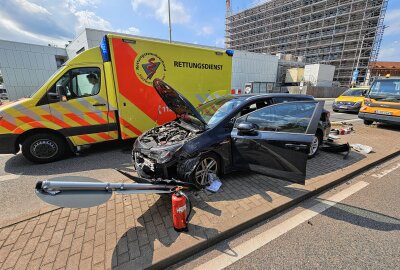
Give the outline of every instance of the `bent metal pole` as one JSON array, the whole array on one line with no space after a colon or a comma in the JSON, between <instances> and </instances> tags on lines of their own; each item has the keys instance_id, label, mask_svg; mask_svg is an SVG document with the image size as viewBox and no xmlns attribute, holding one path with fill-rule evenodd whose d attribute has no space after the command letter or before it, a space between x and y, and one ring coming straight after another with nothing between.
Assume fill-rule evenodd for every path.
<instances>
[{"instance_id":1,"label":"bent metal pole","mask_svg":"<svg viewBox=\"0 0 400 270\"><path fill-rule=\"evenodd\" d=\"M172 193L176 189L177 185L159 184L151 184L135 183L131 184L127 183L113 183L91 182L75 182L53 181L39 181L36 185L36 190L50 194L55 195L63 191L152 191L155 193Z\"/></svg>"}]
</instances>

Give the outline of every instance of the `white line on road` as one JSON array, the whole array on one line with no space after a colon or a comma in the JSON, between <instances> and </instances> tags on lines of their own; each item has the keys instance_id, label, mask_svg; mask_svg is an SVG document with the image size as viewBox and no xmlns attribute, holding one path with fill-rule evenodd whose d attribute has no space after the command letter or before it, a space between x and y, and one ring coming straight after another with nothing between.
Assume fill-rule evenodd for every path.
<instances>
[{"instance_id":1,"label":"white line on road","mask_svg":"<svg viewBox=\"0 0 400 270\"><path fill-rule=\"evenodd\" d=\"M369 183L361 181L353 185L325 200L321 199L317 200L322 202L310 208L305 210L281 223L251 239L235 247L230 249L229 254L233 253L238 255L233 256L226 253L222 254L211 260L195 268L197 270L223 269L228 266L241 259L252 252L258 249L277 238L303 223L323 212L336 204L369 185Z\"/></svg>"},{"instance_id":2,"label":"white line on road","mask_svg":"<svg viewBox=\"0 0 400 270\"><path fill-rule=\"evenodd\" d=\"M372 174L372 176L377 178L381 178L399 168L400 168L400 163L398 163L393 167L391 168L381 172L382 173Z\"/></svg>"},{"instance_id":3,"label":"white line on road","mask_svg":"<svg viewBox=\"0 0 400 270\"><path fill-rule=\"evenodd\" d=\"M14 174L6 174L8 175L4 175L0 176L0 182L9 180L13 180L18 178L22 175L16 174L18 175Z\"/></svg>"}]
</instances>

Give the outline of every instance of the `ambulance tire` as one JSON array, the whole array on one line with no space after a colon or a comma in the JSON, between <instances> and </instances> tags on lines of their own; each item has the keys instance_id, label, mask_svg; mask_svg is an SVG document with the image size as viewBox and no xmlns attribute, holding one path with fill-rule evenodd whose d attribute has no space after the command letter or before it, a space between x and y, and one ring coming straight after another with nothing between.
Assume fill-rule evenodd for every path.
<instances>
[{"instance_id":1,"label":"ambulance tire","mask_svg":"<svg viewBox=\"0 0 400 270\"><path fill-rule=\"evenodd\" d=\"M22 143L22 152L25 158L35 163L48 163L53 162L60 159L65 155L66 149L66 144L64 139L60 136L54 134L48 133L38 133L30 136L25 139Z\"/></svg>"}]
</instances>

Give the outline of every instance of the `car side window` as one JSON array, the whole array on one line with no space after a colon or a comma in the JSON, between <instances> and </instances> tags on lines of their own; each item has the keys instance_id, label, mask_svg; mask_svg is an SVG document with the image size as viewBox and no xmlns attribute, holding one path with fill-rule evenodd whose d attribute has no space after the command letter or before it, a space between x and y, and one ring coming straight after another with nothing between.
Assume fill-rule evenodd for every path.
<instances>
[{"instance_id":1,"label":"car side window","mask_svg":"<svg viewBox=\"0 0 400 270\"><path fill-rule=\"evenodd\" d=\"M305 133L310 122L314 111L317 105L317 102L289 102L280 104L269 106L251 113L238 119L235 124L246 121L257 125L259 131L270 131L294 133Z\"/></svg>"},{"instance_id":2,"label":"car side window","mask_svg":"<svg viewBox=\"0 0 400 270\"><path fill-rule=\"evenodd\" d=\"M81 68L71 69L60 78L52 87L49 92L53 93L57 93L57 87L59 87L62 96L66 96L67 100L83 97L97 95L100 91L100 80L101 80L99 68L89 67L91 68Z\"/></svg>"}]
</instances>

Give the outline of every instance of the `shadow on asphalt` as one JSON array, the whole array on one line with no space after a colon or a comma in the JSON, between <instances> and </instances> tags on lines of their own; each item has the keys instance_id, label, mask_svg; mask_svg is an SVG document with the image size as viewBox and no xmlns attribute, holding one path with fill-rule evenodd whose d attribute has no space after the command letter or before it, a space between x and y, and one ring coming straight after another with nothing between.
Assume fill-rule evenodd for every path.
<instances>
[{"instance_id":1,"label":"shadow on asphalt","mask_svg":"<svg viewBox=\"0 0 400 270\"><path fill-rule=\"evenodd\" d=\"M25 159L21 153L17 154L6 161L4 169L6 173L29 175L53 175L91 170L113 168L124 168L132 166L131 155L131 150L133 145L133 141L114 141L95 144L88 149L84 150L83 155L77 156L71 154L62 160L46 164L35 164Z\"/></svg>"},{"instance_id":2,"label":"shadow on asphalt","mask_svg":"<svg viewBox=\"0 0 400 270\"><path fill-rule=\"evenodd\" d=\"M394 131L400 131L400 126L399 126L384 124L379 123L379 124L376 125L377 128L382 129Z\"/></svg>"},{"instance_id":3,"label":"shadow on asphalt","mask_svg":"<svg viewBox=\"0 0 400 270\"><path fill-rule=\"evenodd\" d=\"M383 231L400 231L400 219L389 216L376 212L342 203L336 203L336 204L320 214L331 218L336 220L340 220L357 226L374 230ZM330 201L316 199L315 201L322 203Z\"/></svg>"},{"instance_id":4,"label":"shadow on asphalt","mask_svg":"<svg viewBox=\"0 0 400 270\"><path fill-rule=\"evenodd\" d=\"M292 182L277 179L254 173L236 172L222 177L223 184L219 192L215 193L204 191L199 192L193 196L195 206L205 211L217 216L221 215L208 203L223 201L238 200L251 197L254 195L258 195L266 201L271 202L274 200L272 193L276 196L284 196L290 198L295 198L309 191L291 186ZM308 160L307 167L306 186L307 180L333 172L341 170L354 164L367 157L359 153L352 151L345 160L343 155L324 152L320 151L315 158Z\"/></svg>"}]
</instances>

